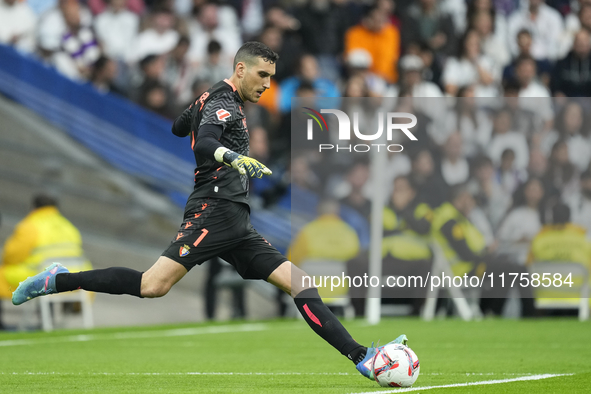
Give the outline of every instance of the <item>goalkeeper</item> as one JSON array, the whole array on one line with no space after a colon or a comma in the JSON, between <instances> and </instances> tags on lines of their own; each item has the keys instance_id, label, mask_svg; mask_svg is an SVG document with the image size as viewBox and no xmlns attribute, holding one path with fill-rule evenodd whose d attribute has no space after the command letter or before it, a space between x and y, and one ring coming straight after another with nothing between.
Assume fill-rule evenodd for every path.
<instances>
[{"instance_id":1,"label":"goalkeeper","mask_svg":"<svg viewBox=\"0 0 591 394\"><path fill-rule=\"evenodd\" d=\"M234 72L231 78L219 82L201 96L174 121L172 132L179 137L189 136L197 165L195 172L195 185L186 205L183 222L171 243L152 267L146 273L120 267L72 273L58 264L53 264L45 271L26 280L13 293L13 304L18 305L38 296L80 289L113 294L123 294L151 298L164 296L191 268L217 256L232 264L243 278L266 280L292 296L297 307L310 327L327 342L355 363L358 369L364 376L373 379L371 367L377 349L365 347L356 342L322 301L316 288L304 288L302 278L306 274L290 262L263 238L251 225L248 201L248 177L260 177L271 174L270 170L260 162L249 157L249 136L244 111L244 101L258 102L263 92L270 87L270 79L274 74L278 55L266 46L257 42L247 42L238 51L234 60ZM395 342L406 343L406 337L402 334Z\"/></svg>"}]
</instances>

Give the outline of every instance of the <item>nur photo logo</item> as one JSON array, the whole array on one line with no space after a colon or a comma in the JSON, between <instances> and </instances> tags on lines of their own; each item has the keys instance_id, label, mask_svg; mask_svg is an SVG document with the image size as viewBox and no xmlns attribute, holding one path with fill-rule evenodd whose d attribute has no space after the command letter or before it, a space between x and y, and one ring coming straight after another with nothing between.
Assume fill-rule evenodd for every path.
<instances>
[{"instance_id":1,"label":"nur photo logo","mask_svg":"<svg viewBox=\"0 0 591 394\"><path fill-rule=\"evenodd\" d=\"M410 130L417 124L417 120L416 116L410 113L402 112L378 112L373 114L377 117L377 131L370 133L365 129L365 125L360 125L360 117L359 112L352 112L353 123L351 128L351 122L349 114L341 110L333 109L320 109L320 112L308 107L301 107L308 111L302 112L312 118L307 120L306 132L307 140L313 140L315 124L317 125L321 132L330 132L325 117L321 114L330 114L335 115L338 123L338 141L350 142L352 138L352 131L355 138L364 141L374 141L383 140L382 136L385 130L387 142L393 141L394 131L400 131L411 141L418 140ZM347 145L322 143L318 145L319 152L333 150L337 152L342 151L368 152L374 149L378 151L385 149L389 152L402 152L403 146L399 144L376 143L358 144L349 144Z\"/></svg>"}]
</instances>

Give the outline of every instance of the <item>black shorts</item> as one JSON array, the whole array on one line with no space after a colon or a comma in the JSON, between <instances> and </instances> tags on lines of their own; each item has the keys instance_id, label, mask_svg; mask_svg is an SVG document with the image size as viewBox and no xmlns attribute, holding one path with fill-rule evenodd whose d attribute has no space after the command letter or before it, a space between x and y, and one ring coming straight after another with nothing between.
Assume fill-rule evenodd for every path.
<instances>
[{"instance_id":1,"label":"black shorts","mask_svg":"<svg viewBox=\"0 0 591 394\"><path fill-rule=\"evenodd\" d=\"M175 238L161 255L171 259L181 264L188 270L214 257L219 257L231 264L244 279L259 279L266 280L273 271L287 259L279 252L255 230L250 222L250 218L248 206L227 200L211 198L203 198L191 203L196 208L187 210L182 224Z\"/></svg>"}]
</instances>

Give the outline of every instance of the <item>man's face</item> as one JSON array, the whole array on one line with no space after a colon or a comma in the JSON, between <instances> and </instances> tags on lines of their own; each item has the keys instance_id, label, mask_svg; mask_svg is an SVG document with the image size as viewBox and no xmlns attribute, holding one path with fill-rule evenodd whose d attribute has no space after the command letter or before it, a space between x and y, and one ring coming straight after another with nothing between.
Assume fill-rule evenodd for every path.
<instances>
[{"instance_id":1,"label":"man's face","mask_svg":"<svg viewBox=\"0 0 591 394\"><path fill-rule=\"evenodd\" d=\"M534 78L536 74L536 66L533 60L527 60L521 62L517 68L516 73L517 79L522 88L527 87L531 83Z\"/></svg>"},{"instance_id":2,"label":"man's face","mask_svg":"<svg viewBox=\"0 0 591 394\"><path fill-rule=\"evenodd\" d=\"M586 30L581 30L576 34L573 46L573 50L578 57L583 58L588 57L591 50L591 39L589 34Z\"/></svg>"},{"instance_id":3,"label":"man's face","mask_svg":"<svg viewBox=\"0 0 591 394\"><path fill-rule=\"evenodd\" d=\"M271 77L275 74L276 65L266 61L262 58L257 58L255 63L250 65L242 63L238 63L237 68L242 64L244 68L240 73L242 76L242 81L240 87L240 93L244 100L257 103L264 91L270 88Z\"/></svg>"},{"instance_id":4,"label":"man's face","mask_svg":"<svg viewBox=\"0 0 591 394\"><path fill-rule=\"evenodd\" d=\"M397 178L394 183L394 189L392 195L392 202L396 209L403 209L413 200L416 195L416 191L412 188L408 180L404 178Z\"/></svg>"}]
</instances>

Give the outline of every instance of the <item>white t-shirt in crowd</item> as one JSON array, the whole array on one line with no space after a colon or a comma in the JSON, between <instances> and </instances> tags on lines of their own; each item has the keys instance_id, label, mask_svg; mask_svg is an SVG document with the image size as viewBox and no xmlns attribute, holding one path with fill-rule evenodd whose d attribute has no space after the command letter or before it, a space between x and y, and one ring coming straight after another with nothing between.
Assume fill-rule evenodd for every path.
<instances>
[{"instance_id":1,"label":"white t-shirt in crowd","mask_svg":"<svg viewBox=\"0 0 591 394\"><path fill-rule=\"evenodd\" d=\"M136 39L139 30L139 17L135 14L127 10L122 10L116 13L109 9L97 16L95 20L95 29L98 37L103 46L103 49L106 55L112 58L120 60L125 60L128 56Z\"/></svg>"}]
</instances>

